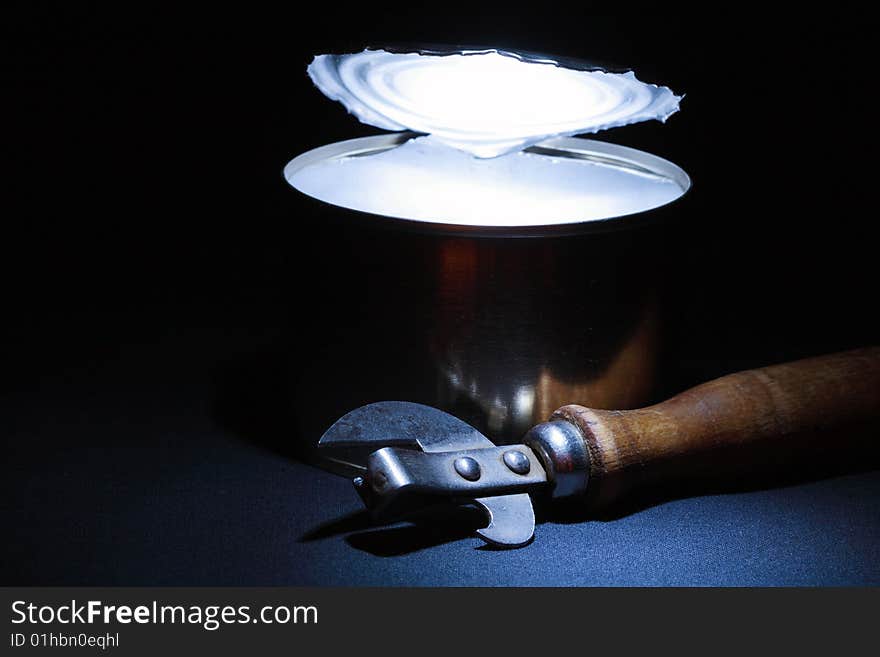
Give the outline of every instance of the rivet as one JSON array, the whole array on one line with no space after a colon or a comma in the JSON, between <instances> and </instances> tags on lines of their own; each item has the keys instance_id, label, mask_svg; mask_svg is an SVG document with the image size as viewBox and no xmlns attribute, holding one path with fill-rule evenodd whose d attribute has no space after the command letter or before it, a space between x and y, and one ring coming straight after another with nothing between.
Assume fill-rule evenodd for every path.
<instances>
[{"instance_id":1,"label":"rivet","mask_svg":"<svg viewBox=\"0 0 880 657\"><path fill-rule=\"evenodd\" d=\"M462 477L470 481L475 481L479 479L481 475L480 467L477 461L470 457L460 457L454 460L454 467L457 473Z\"/></svg>"},{"instance_id":2,"label":"rivet","mask_svg":"<svg viewBox=\"0 0 880 657\"><path fill-rule=\"evenodd\" d=\"M530 462L527 456L520 451L516 450L511 450L504 453L502 458L506 466L512 471L517 474L524 475L530 471Z\"/></svg>"}]
</instances>

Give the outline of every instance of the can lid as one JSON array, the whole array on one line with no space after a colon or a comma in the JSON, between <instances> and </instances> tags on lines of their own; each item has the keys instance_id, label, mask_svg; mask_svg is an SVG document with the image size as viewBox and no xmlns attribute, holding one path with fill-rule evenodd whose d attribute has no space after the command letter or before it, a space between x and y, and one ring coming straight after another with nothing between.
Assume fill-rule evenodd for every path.
<instances>
[{"instance_id":1,"label":"can lid","mask_svg":"<svg viewBox=\"0 0 880 657\"><path fill-rule=\"evenodd\" d=\"M307 69L311 80L327 97L340 102L363 123L389 130L411 130L430 135L432 139L485 159L520 150L553 137L587 133L653 119L664 121L678 109L682 96L677 96L667 87L641 82L632 71L619 72L552 57L495 49L461 49L445 51L434 49L408 52L369 48L360 53L316 56Z\"/></svg>"}]
</instances>

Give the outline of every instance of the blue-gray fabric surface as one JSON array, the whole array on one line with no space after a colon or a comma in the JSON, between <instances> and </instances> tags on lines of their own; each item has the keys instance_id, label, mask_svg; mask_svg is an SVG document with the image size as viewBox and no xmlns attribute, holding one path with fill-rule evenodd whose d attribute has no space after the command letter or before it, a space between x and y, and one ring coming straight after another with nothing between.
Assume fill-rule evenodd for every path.
<instances>
[{"instance_id":1,"label":"blue-gray fabric surface","mask_svg":"<svg viewBox=\"0 0 880 657\"><path fill-rule=\"evenodd\" d=\"M348 481L212 431L184 408L170 409L165 417L134 416L121 404L116 422L105 430L153 439L153 444L85 448L57 446L40 454L38 468L12 461L11 489L3 498L7 556L3 560L3 584L210 585L720 585L880 585L880 472L842 477L780 489L689 498L661 504L612 521L538 524L536 540L523 550L486 551L478 539L466 538L430 545L444 537L401 526L376 537L362 519L360 502ZM88 410L71 408L43 420L41 430L89 424ZM338 520L353 516L348 526Z\"/></svg>"}]
</instances>

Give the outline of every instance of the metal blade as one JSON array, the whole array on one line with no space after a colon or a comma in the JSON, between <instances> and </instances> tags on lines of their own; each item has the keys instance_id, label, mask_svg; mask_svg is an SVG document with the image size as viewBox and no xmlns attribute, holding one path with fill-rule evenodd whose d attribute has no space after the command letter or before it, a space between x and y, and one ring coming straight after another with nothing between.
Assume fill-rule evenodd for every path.
<instances>
[{"instance_id":1,"label":"metal blade","mask_svg":"<svg viewBox=\"0 0 880 657\"><path fill-rule=\"evenodd\" d=\"M501 547L519 547L528 543L534 535L535 523L534 512L530 496L526 493L474 499L474 502L489 515L489 523L486 527L476 530L477 534L489 543Z\"/></svg>"},{"instance_id":2,"label":"metal blade","mask_svg":"<svg viewBox=\"0 0 880 657\"><path fill-rule=\"evenodd\" d=\"M363 474L368 455L383 447L394 446L416 448L426 452L450 451L494 447L493 443L477 430L456 417L432 407L411 402L393 401L384 401L365 405L350 412L338 420L324 433L318 444L323 455L345 469L345 473L351 476Z\"/></svg>"}]
</instances>

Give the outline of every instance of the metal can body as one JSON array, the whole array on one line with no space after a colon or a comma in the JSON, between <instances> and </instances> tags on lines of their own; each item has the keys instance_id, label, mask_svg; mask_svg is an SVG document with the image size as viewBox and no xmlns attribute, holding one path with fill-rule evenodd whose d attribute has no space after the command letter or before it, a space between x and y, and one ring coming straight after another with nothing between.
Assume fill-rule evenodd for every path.
<instances>
[{"instance_id":1,"label":"metal can body","mask_svg":"<svg viewBox=\"0 0 880 657\"><path fill-rule=\"evenodd\" d=\"M298 340L293 350L297 440L314 443L326 427L350 409L369 402L392 399L426 403L463 418L497 442L517 441L534 424L545 420L556 407L575 402L601 408L631 408L649 400L655 378L662 303L658 291L664 259L675 256L662 247L663 226L680 206L678 202L637 215L573 225L491 229L400 221L330 205L295 194L294 219L310 226L308 246L327 254L323 272L298 272ZM400 135L386 135L330 145L319 157L334 157L399 143ZM291 162L284 174L314 158L318 148ZM644 153L646 166L666 162ZM629 166L639 152L624 148ZM613 145L567 139L571 142L596 144L616 152Z\"/></svg>"}]
</instances>

